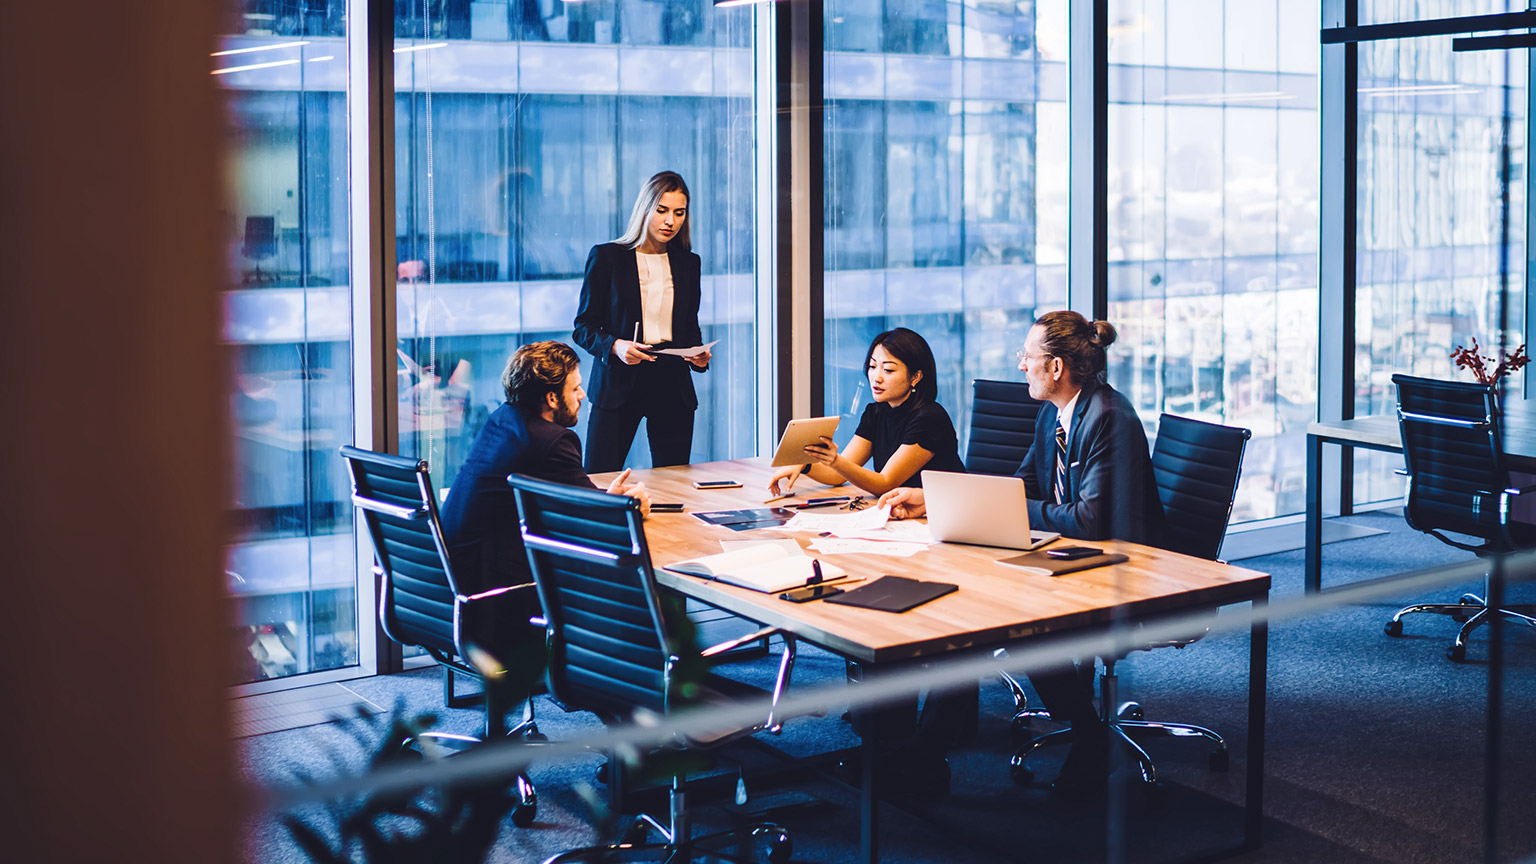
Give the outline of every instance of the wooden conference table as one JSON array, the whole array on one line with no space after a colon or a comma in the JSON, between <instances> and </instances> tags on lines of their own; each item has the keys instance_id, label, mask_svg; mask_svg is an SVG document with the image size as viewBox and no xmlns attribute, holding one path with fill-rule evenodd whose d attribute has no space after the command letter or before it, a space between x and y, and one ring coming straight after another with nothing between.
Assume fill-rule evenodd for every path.
<instances>
[{"instance_id":1,"label":"wooden conference table","mask_svg":"<svg viewBox=\"0 0 1536 864\"><path fill-rule=\"evenodd\" d=\"M771 470L765 458L635 471L632 478L644 482L654 502L683 502L688 513L653 513L646 521L646 532L658 582L687 596L761 624L783 628L806 641L861 664L867 672L932 658L974 654L1031 638L1106 625L1110 622L1268 599L1269 575L1130 543L1107 541L1093 544L1131 557L1129 562L1054 578L1038 576L995 563L1007 550L941 543L910 557L838 555L834 561L852 575L873 579L885 574L957 583L959 590L902 614L815 602L799 604L782 601L777 596L662 570L660 564L720 552L719 540L796 537L806 545L809 535L758 530L738 532L694 518L690 512L764 507ZM1267 625L1257 622L1251 627L1248 738L1244 846L1258 846L1261 811L1267 640ZM861 801L863 854L866 861L878 861L875 799L866 766ZM709 478L740 481L743 488L698 491L691 483ZM811 483L800 497L841 493ZM864 738L864 766L873 764L873 742ZM594 475L600 487L613 475Z\"/></svg>"},{"instance_id":2,"label":"wooden conference table","mask_svg":"<svg viewBox=\"0 0 1536 864\"><path fill-rule=\"evenodd\" d=\"M1306 459L1306 504L1304 552L1304 590L1308 593L1321 592L1322 518L1322 449L1325 444L1395 453L1403 452L1399 423L1395 413L1366 416L1344 421L1314 422L1308 425ZM1505 455L1512 470L1536 475L1536 416L1522 411L1501 416Z\"/></svg>"}]
</instances>

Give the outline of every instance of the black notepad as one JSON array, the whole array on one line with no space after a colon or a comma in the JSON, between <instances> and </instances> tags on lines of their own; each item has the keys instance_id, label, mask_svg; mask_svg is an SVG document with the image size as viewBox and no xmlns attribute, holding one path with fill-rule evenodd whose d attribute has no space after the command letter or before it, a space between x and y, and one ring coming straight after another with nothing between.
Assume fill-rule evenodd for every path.
<instances>
[{"instance_id":1,"label":"black notepad","mask_svg":"<svg viewBox=\"0 0 1536 864\"><path fill-rule=\"evenodd\" d=\"M827 599L825 603L860 607L892 612L903 612L957 590L957 585L949 583L916 580L898 576L885 575L867 585Z\"/></svg>"}]
</instances>

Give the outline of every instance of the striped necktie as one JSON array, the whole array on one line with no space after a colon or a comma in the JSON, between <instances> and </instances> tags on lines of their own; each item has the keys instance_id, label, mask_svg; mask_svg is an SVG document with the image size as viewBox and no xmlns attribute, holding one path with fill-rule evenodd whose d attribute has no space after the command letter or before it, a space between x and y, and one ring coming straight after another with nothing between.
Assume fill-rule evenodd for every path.
<instances>
[{"instance_id":1,"label":"striped necktie","mask_svg":"<svg viewBox=\"0 0 1536 864\"><path fill-rule=\"evenodd\" d=\"M1064 504L1066 496L1067 476L1067 436L1065 430L1059 422L1056 427L1055 436L1056 449L1054 495L1056 504Z\"/></svg>"}]
</instances>

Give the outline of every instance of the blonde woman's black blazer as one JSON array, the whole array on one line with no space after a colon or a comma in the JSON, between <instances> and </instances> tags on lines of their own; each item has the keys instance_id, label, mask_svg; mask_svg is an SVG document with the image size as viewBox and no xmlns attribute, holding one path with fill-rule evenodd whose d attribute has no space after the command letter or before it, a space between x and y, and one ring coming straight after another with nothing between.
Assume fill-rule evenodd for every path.
<instances>
[{"instance_id":1,"label":"blonde woman's black blazer","mask_svg":"<svg viewBox=\"0 0 1536 864\"><path fill-rule=\"evenodd\" d=\"M594 246L589 253L572 338L595 359L585 388L593 405L604 408L621 408L636 389L640 376L654 376L646 388L653 399L660 400L656 407L694 410L698 404L690 372L701 370L679 357L661 356L654 361L628 366L611 353L615 340L631 339L642 314L636 250L611 242ZM669 246L668 256L673 282L672 341L654 347L688 347L703 344L699 322L701 259L694 253Z\"/></svg>"}]
</instances>

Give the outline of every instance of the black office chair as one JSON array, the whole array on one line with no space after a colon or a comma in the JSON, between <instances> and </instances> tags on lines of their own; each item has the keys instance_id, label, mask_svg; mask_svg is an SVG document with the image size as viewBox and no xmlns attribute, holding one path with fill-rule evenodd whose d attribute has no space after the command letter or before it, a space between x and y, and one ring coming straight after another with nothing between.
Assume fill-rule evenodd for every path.
<instances>
[{"instance_id":1,"label":"black office chair","mask_svg":"<svg viewBox=\"0 0 1536 864\"><path fill-rule=\"evenodd\" d=\"M544 666L541 634L527 622L539 612L533 584L498 587L467 596L458 587L446 548L427 462L345 446L339 448L351 476L353 503L363 515L375 552L374 572L379 578L379 620L386 635L398 644L423 648L443 669L444 702L448 707L465 707L474 697L455 697L454 675L465 675L482 683L486 723L481 737L426 732L418 737L445 750L460 751L485 742L521 736L524 740L542 740L534 720L532 698L524 698L521 721L508 730L504 719L508 708L497 698L503 687L486 687L481 668L487 656L522 680L522 687L504 677L505 687L528 694ZM527 775L519 773L515 780L520 802L511 814L514 825L527 826L537 813L537 794Z\"/></svg>"},{"instance_id":2,"label":"black office chair","mask_svg":"<svg viewBox=\"0 0 1536 864\"><path fill-rule=\"evenodd\" d=\"M1454 547L1487 556L1536 547L1536 526L1509 521L1511 499L1536 487L1512 488L1502 443L1501 428L1494 387L1477 384L1436 380L1397 374L1392 379L1398 390L1398 411L1407 477L1404 514L1409 526ZM1388 636L1401 636L1404 615L1417 613L1446 614L1463 624L1446 656L1454 662L1464 662L1468 638L1476 628L1487 623L1493 615L1536 627L1529 605L1490 609L1484 596L1467 593L1455 604L1413 604L1399 610L1383 628ZM1464 543L1446 536L1445 531L1481 539L1481 544Z\"/></svg>"},{"instance_id":3,"label":"black office chair","mask_svg":"<svg viewBox=\"0 0 1536 864\"><path fill-rule=\"evenodd\" d=\"M548 682L552 698L565 709L591 711L608 724L624 723L640 712L665 716L683 708L733 704L759 698L770 705L764 719L749 726L715 730L704 736L677 736L676 747L692 750L714 748L766 729L777 732L783 719L776 714L778 701L789 680L795 653L793 634L769 627L699 652L679 635L687 625L682 600L657 588L637 499L512 475L524 540L547 622ZM761 823L714 835L691 837L683 775L675 773L670 778L670 818L666 823L643 813L619 844L574 850L548 859L545 864L588 859L622 851L656 851L673 860L688 860L696 854L736 861L745 859L703 845L728 837L766 839L771 863L785 862L792 852L790 835L777 825ZM710 673L706 669L737 646L779 635L785 645L772 694ZM613 759L608 783L620 808L625 806L626 771ZM663 838L659 844L642 843L651 828Z\"/></svg>"},{"instance_id":4,"label":"black office chair","mask_svg":"<svg viewBox=\"0 0 1536 864\"><path fill-rule=\"evenodd\" d=\"M1232 509L1250 430L1162 414L1151 460L1166 524L1155 545L1166 550L1217 561ZM1231 765L1227 742L1218 734L1207 728L1190 724L1146 721L1142 707L1134 701L1118 703L1118 679L1115 668L1118 657L1100 657L1104 668L1100 676L1100 713L1114 736L1127 746L1136 759L1144 783L1156 784L1156 769L1150 757L1133 736L1164 737L1201 737L1215 746L1208 759L1211 770L1224 771ZM1063 729L1026 742L1010 761L1014 780L1025 784L1033 778L1026 766L1027 756L1040 747L1069 740ZM1049 716L1043 709L1028 709L1016 681L1009 679L1018 707L1013 722L1016 732L1027 728L1031 718ZM1170 647L1181 649L1205 636L1201 633L1189 638L1143 643L1131 651Z\"/></svg>"},{"instance_id":5,"label":"black office chair","mask_svg":"<svg viewBox=\"0 0 1536 864\"><path fill-rule=\"evenodd\" d=\"M247 275L243 281L260 283L270 277L261 271L261 262L275 257L277 252L275 221L274 216L248 216L245 221L242 255L246 258L256 262L256 267L253 273Z\"/></svg>"},{"instance_id":6,"label":"black office chair","mask_svg":"<svg viewBox=\"0 0 1536 864\"><path fill-rule=\"evenodd\" d=\"M1010 476L1014 474L1022 463L1034 439L1036 419L1042 404L1029 396L1027 383L981 379L974 379L973 394L965 462L966 470L970 473Z\"/></svg>"}]
</instances>

